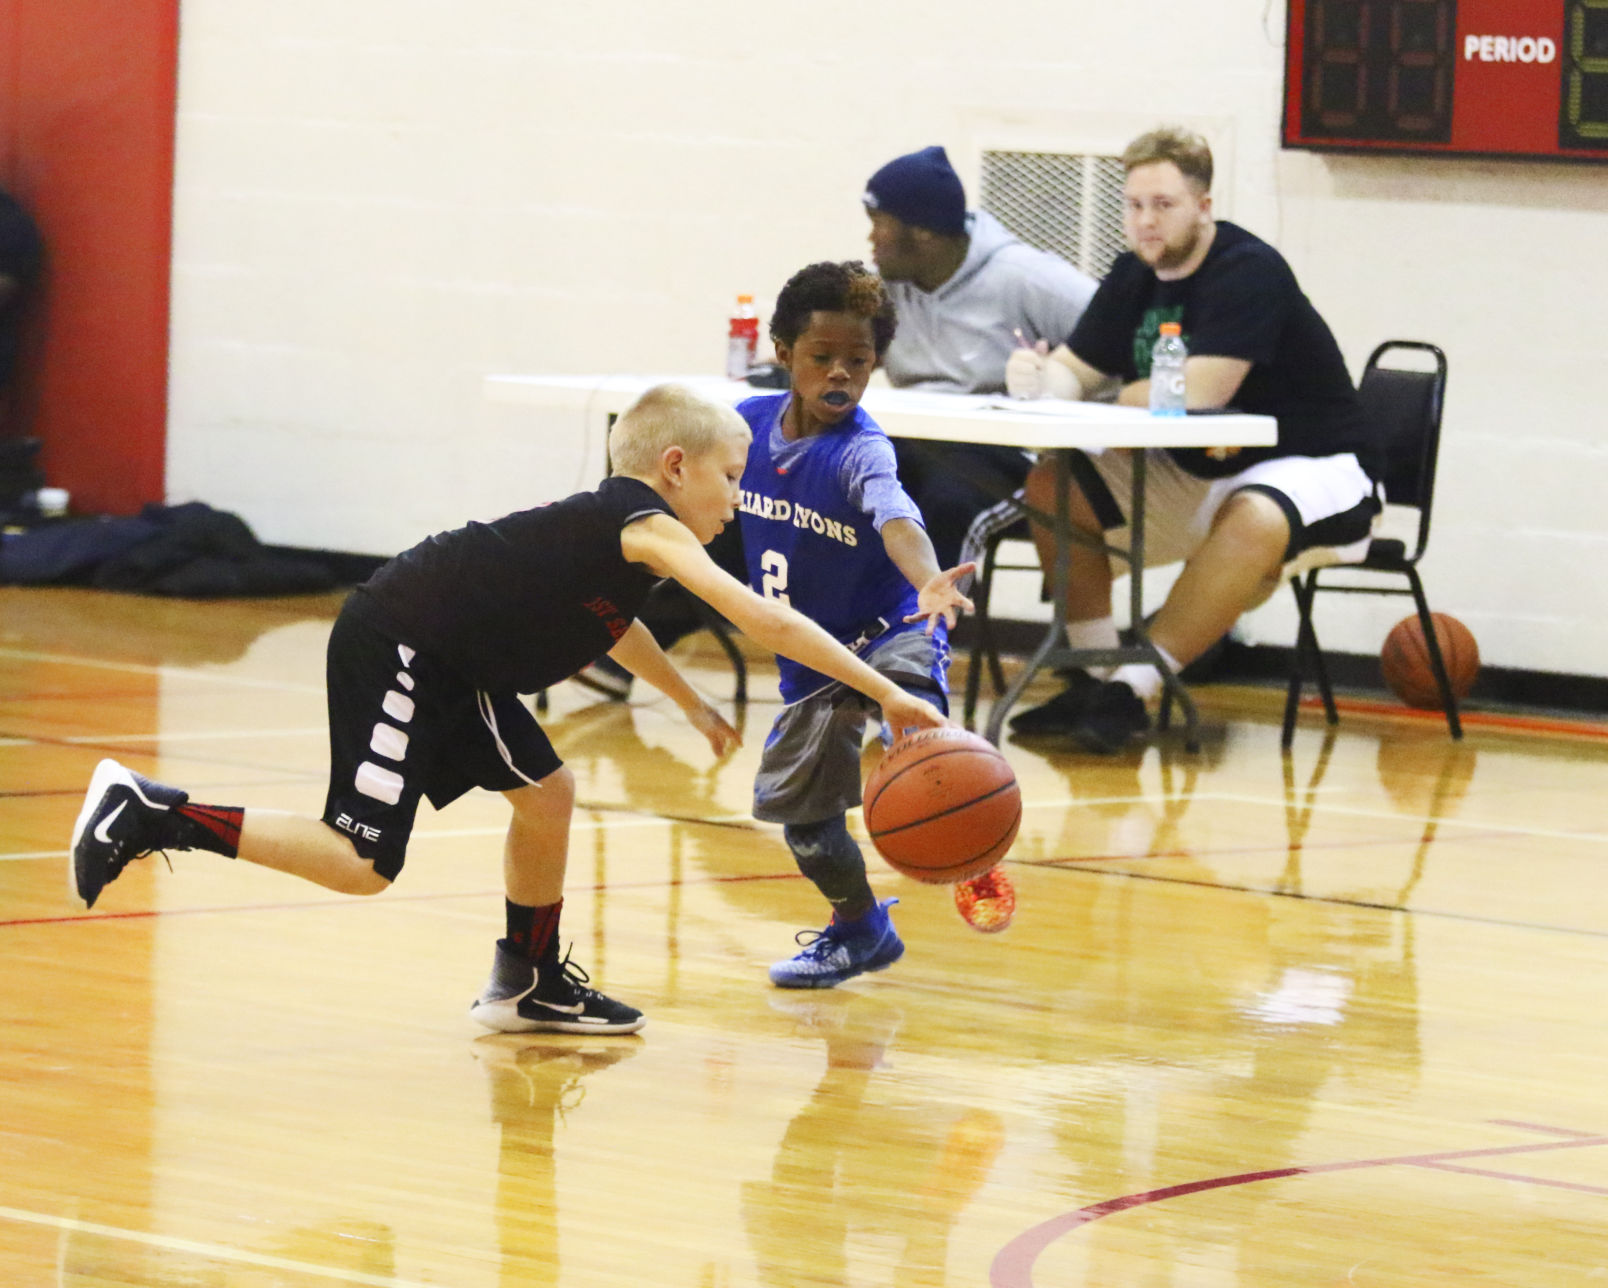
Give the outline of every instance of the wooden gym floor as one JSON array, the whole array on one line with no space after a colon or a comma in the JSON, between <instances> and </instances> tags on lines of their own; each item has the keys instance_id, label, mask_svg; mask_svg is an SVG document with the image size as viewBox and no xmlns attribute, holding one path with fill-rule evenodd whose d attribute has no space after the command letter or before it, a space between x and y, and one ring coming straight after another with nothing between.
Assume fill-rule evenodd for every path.
<instances>
[{"instance_id":1,"label":"wooden gym floor","mask_svg":"<svg viewBox=\"0 0 1608 1288\"><path fill-rule=\"evenodd\" d=\"M1279 756L1276 696L1250 690L1200 689L1211 732L1199 757L1168 740L1111 762L1011 743L1027 811L1009 866L1022 902L1013 928L986 938L960 923L945 890L915 886L870 860L910 950L898 967L819 995L777 992L763 973L822 912L775 831L748 819L750 777L774 706L774 676L760 666L743 751L721 766L665 702L602 703L572 684L555 691L548 726L580 783L564 932L598 984L649 1012L642 1036L612 1039L482 1035L465 1015L501 929L501 799L482 795L421 819L405 873L386 896L352 900L202 853L136 863L89 914L67 893L66 841L94 762L107 753L210 802L319 811L325 770L322 649L337 597L203 605L63 590L6 590L0 606L0 1284L16 1286L517 1285L794 1286L1546 1286L1608 1283L1608 728L1472 720L1461 745L1434 719L1354 708L1331 735L1308 712L1290 760ZM706 691L730 693L731 676L712 651L687 660Z\"/></svg>"}]
</instances>

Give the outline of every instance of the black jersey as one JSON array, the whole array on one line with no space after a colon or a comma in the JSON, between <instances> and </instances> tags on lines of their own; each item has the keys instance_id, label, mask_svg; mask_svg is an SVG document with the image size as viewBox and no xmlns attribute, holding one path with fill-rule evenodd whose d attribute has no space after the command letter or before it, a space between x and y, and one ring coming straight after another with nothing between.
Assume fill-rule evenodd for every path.
<instances>
[{"instance_id":1,"label":"black jersey","mask_svg":"<svg viewBox=\"0 0 1608 1288\"><path fill-rule=\"evenodd\" d=\"M1258 460L1287 456L1325 456L1354 452L1371 475L1377 470L1375 434L1366 420L1333 334L1300 287L1286 260L1274 247L1228 221L1218 221L1214 240L1201 265L1186 278L1164 281L1130 250L1118 257L1067 342L1074 354L1101 372L1117 375L1126 383L1149 377L1151 351L1163 322L1179 321L1190 356L1225 356L1252 363L1231 404L1232 410L1274 416L1278 422L1277 446L1247 449L1219 463L1200 449L1172 449L1171 454L1188 472L1205 478L1237 473Z\"/></svg>"},{"instance_id":2,"label":"black jersey","mask_svg":"<svg viewBox=\"0 0 1608 1288\"><path fill-rule=\"evenodd\" d=\"M607 479L596 491L577 494L558 502L432 536L386 563L353 593L352 607L357 614L401 643L429 653L451 666L476 688L490 692L532 693L566 679L604 654L624 635L658 577L623 557L619 536L625 525L653 513L674 514L668 503L642 481L619 476Z\"/></svg>"}]
</instances>

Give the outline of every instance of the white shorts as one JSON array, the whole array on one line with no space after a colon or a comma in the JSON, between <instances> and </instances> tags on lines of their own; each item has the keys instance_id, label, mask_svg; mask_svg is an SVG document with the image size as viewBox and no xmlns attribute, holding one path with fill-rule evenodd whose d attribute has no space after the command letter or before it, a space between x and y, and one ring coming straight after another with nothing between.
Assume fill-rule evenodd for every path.
<instances>
[{"instance_id":1,"label":"white shorts","mask_svg":"<svg viewBox=\"0 0 1608 1288\"><path fill-rule=\"evenodd\" d=\"M1266 494L1280 506L1291 526L1291 540L1286 552L1285 576L1292 576L1313 566L1360 561L1367 553L1373 526L1382 510L1383 490L1368 477L1353 453L1321 458L1293 456L1259 462L1236 474L1207 480L1188 473L1163 449L1146 450L1146 511L1144 538L1146 567L1188 560L1204 542L1221 507L1235 493L1249 489ZM1089 497L1109 544L1125 552L1129 544L1128 519L1134 450L1110 450L1086 454L1109 495Z\"/></svg>"}]
</instances>

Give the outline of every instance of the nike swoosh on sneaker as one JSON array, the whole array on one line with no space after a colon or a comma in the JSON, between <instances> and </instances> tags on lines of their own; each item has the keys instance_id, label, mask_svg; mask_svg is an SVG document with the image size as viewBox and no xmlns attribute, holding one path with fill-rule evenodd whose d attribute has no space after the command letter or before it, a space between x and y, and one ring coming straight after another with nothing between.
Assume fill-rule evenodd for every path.
<instances>
[{"instance_id":1,"label":"nike swoosh on sneaker","mask_svg":"<svg viewBox=\"0 0 1608 1288\"><path fill-rule=\"evenodd\" d=\"M541 1006L549 1010L566 1014L579 1015L584 1009L584 1003L566 1006L548 1002L532 997L526 997L523 1002Z\"/></svg>"},{"instance_id":2,"label":"nike swoosh on sneaker","mask_svg":"<svg viewBox=\"0 0 1608 1288\"><path fill-rule=\"evenodd\" d=\"M93 833L94 838L104 844L114 844L113 839L109 832L110 826L126 807L129 802L125 797L110 814L109 814L94 828Z\"/></svg>"}]
</instances>

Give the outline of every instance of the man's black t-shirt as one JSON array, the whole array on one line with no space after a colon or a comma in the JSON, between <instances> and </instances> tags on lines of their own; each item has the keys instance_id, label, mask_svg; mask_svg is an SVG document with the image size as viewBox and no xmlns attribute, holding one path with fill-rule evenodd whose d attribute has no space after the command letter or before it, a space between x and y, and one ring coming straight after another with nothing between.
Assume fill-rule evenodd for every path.
<instances>
[{"instance_id":1,"label":"man's black t-shirt","mask_svg":"<svg viewBox=\"0 0 1608 1288\"><path fill-rule=\"evenodd\" d=\"M1091 366L1126 383L1149 377L1151 351L1163 322L1179 321L1189 356L1233 357L1252 363L1231 404L1233 410L1277 417L1278 441L1275 447L1247 448L1223 461L1212 460L1203 449L1172 449L1171 454L1189 473L1208 478L1236 473L1257 461L1287 456L1325 456L1354 452L1370 474L1376 474L1375 443L1337 344L1329 328L1301 290L1291 269L1278 250L1235 224L1219 220L1213 242L1199 268L1185 278L1164 282L1130 250L1118 257L1067 342L1073 353Z\"/></svg>"},{"instance_id":2,"label":"man's black t-shirt","mask_svg":"<svg viewBox=\"0 0 1608 1288\"><path fill-rule=\"evenodd\" d=\"M592 492L432 536L389 561L353 592L352 611L398 641L439 658L476 688L489 692L532 693L568 678L607 652L627 630L658 577L623 557L619 535L627 524L654 513L674 514L668 503L642 481L615 475Z\"/></svg>"}]
</instances>

